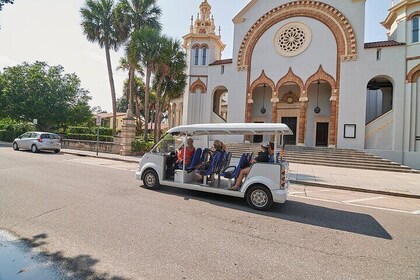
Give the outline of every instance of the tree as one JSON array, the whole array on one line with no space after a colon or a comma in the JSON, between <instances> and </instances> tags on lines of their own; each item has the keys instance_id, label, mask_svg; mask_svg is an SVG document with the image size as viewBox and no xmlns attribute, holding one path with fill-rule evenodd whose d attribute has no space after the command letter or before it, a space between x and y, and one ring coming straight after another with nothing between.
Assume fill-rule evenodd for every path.
<instances>
[{"instance_id":1,"label":"tree","mask_svg":"<svg viewBox=\"0 0 420 280\"><path fill-rule=\"evenodd\" d=\"M1 11L4 4L9 4L7 3L13 4L14 2L14 0L0 0L0 11Z\"/></svg>"},{"instance_id":2,"label":"tree","mask_svg":"<svg viewBox=\"0 0 420 280\"><path fill-rule=\"evenodd\" d=\"M36 62L32 64L25 63L12 67L5 68L3 73L0 73L0 111L0 117L8 117L15 120L31 121L38 118L38 129L43 130L56 129L89 121L92 117L92 113L88 103L91 98L88 94L89 92L81 87L80 79L74 74L65 74L63 66L50 66L44 62Z\"/></svg>"},{"instance_id":3,"label":"tree","mask_svg":"<svg viewBox=\"0 0 420 280\"><path fill-rule=\"evenodd\" d=\"M138 31L142 28L147 27L155 29L159 31L161 30L161 24L159 21L161 14L161 9L157 5L156 0L122 0L118 6L119 23L126 28L127 32L123 34L128 38L132 35L134 31ZM139 71L139 54L138 46L129 42L126 47L126 62L128 63L129 81L128 99L129 101L128 107L130 115L133 107L132 103L133 97L135 71Z\"/></svg>"},{"instance_id":4,"label":"tree","mask_svg":"<svg viewBox=\"0 0 420 280\"><path fill-rule=\"evenodd\" d=\"M143 64L146 71L146 75L145 96L144 102L145 114L144 141L148 142L148 129L149 109L150 85L151 75L155 72L160 61L161 57L160 53L162 45L162 38L158 30L151 28L146 27L134 31L131 37L131 41L129 43L131 49L136 51L132 53L133 59L139 61Z\"/></svg>"},{"instance_id":5,"label":"tree","mask_svg":"<svg viewBox=\"0 0 420 280\"><path fill-rule=\"evenodd\" d=\"M117 111L119 112L123 112L127 111L128 105L128 101L126 97L127 96L121 96L121 97L117 99Z\"/></svg>"},{"instance_id":6,"label":"tree","mask_svg":"<svg viewBox=\"0 0 420 280\"><path fill-rule=\"evenodd\" d=\"M82 17L82 24L83 32L89 41L98 43L101 48L105 48L106 59L111 92L113 115L113 119L116 120L116 95L111 63L110 54L110 49L117 50L120 45L125 41L124 30L118 22L118 14L114 6L114 0L86 0L86 6L80 10ZM113 125L113 134L116 135L116 123L114 120Z\"/></svg>"},{"instance_id":7,"label":"tree","mask_svg":"<svg viewBox=\"0 0 420 280\"><path fill-rule=\"evenodd\" d=\"M177 98L181 95L186 85L186 75L184 74L187 67L185 55L183 51L179 40L168 38L164 36L161 50L161 58L158 64L154 83L154 87L157 93L157 117L155 127L155 141L158 141L160 137L161 125L161 119L163 108L170 99Z\"/></svg>"}]
</instances>

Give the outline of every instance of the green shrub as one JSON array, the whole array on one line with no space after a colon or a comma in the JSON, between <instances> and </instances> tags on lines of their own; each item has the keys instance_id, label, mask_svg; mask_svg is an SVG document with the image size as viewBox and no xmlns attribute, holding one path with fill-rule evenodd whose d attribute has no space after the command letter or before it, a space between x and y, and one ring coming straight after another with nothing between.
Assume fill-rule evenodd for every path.
<instances>
[{"instance_id":1,"label":"green shrub","mask_svg":"<svg viewBox=\"0 0 420 280\"><path fill-rule=\"evenodd\" d=\"M79 140L96 141L97 139L97 135L93 134L83 134L67 133L65 138L68 139ZM104 142L113 142L113 138L112 136L108 136L100 135L99 137L99 141Z\"/></svg>"},{"instance_id":2,"label":"green shrub","mask_svg":"<svg viewBox=\"0 0 420 280\"><path fill-rule=\"evenodd\" d=\"M34 131L35 129L34 125L30 122L23 122L17 121L7 118L5 119L0 119L0 141L4 141L11 142L20 135L28 131Z\"/></svg>"},{"instance_id":3,"label":"green shrub","mask_svg":"<svg viewBox=\"0 0 420 280\"><path fill-rule=\"evenodd\" d=\"M132 141L131 145L132 149L132 152L147 152L153 147L154 143L155 142L146 142L142 140L137 140Z\"/></svg>"},{"instance_id":4,"label":"green shrub","mask_svg":"<svg viewBox=\"0 0 420 280\"><path fill-rule=\"evenodd\" d=\"M97 134L97 127L88 127L74 126L70 126L68 129L68 133L73 134ZM99 127L99 134L105 136L112 136L112 129L105 127Z\"/></svg>"},{"instance_id":5,"label":"green shrub","mask_svg":"<svg viewBox=\"0 0 420 280\"><path fill-rule=\"evenodd\" d=\"M91 130L92 129L88 127L74 126L70 126L68 129L68 133L73 134L92 134Z\"/></svg>"},{"instance_id":6,"label":"green shrub","mask_svg":"<svg viewBox=\"0 0 420 280\"><path fill-rule=\"evenodd\" d=\"M101 135L108 136L112 136L112 130L111 128L103 127L99 127L99 134ZM96 134L97 128L93 128L93 133Z\"/></svg>"}]
</instances>

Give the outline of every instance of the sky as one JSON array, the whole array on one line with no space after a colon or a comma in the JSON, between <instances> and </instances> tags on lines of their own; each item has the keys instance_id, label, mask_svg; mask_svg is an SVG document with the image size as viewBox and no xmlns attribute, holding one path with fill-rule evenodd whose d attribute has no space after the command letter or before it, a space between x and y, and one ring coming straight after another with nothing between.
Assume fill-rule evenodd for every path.
<instances>
[{"instance_id":1,"label":"sky","mask_svg":"<svg viewBox=\"0 0 420 280\"><path fill-rule=\"evenodd\" d=\"M76 73L81 80L83 88L89 90L92 97L91 106L100 106L103 110L112 111L111 98L105 55L105 51L96 44L88 41L82 31L81 24L80 8L84 6L85 0L15 0L15 5L6 4L0 12L0 72L4 67L13 66L25 62L45 61L50 65L62 65L67 73ZM202 0L158 0L158 4L162 9L163 13L161 19L164 34L180 39L189 32L191 14L195 18ZM250 0L209 0L216 24L221 26L222 41L227 45L222 58L232 58L233 25L232 19ZM366 23L365 42L386 40L386 30L380 24L386 17L391 6L391 0L367 0L366 9ZM118 52L111 53L117 97L122 96L123 81L127 78L127 73L116 69L120 59L124 54L122 48Z\"/></svg>"}]
</instances>

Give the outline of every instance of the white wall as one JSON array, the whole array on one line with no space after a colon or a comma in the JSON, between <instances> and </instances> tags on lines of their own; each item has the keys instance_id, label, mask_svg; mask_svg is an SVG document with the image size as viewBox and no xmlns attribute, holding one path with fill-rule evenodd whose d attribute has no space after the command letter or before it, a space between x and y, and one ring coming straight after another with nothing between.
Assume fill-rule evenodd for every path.
<instances>
[{"instance_id":1,"label":"white wall","mask_svg":"<svg viewBox=\"0 0 420 280\"><path fill-rule=\"evenodd\" d=\"M379 76L387 77L393 85L393 96L394 122L396 125L392 134L393 142L392 150L402 150L404 130L403 128L405 107L404 103L405 87L405 63L394 63L397 61L403 62L405 58L404 46L382 48L382 55L380 61L376 61L376 49L370 49L358 48L358 60L351 62L346 62L342 63L341 76L341 84L339 102L338 148L351 148L364 149L365 129L366 105L366 88L369 81L373 78ZM343 138L345 124L356 124L356 139Z\"/></svg>"},{"instance_id":2,"label":"white wall","mask_svg":"<svg viewBox=\"0 0 420 280\"><path fill-rule=\"evenodd\" d=\"M304 82L319 69L321 64L325 72L336 78L337 50L337 45L334 36L329 28L319 21L309 18L298 17L279 22L265 32L255 46L252 59L251 83L259 77L264 69L267 76L272 79L275 83L287 74L289 67L292 67L294 73L301 78ZM276 50L274 43L274 38L277 32L281 27L290 22L300 22L306 25L311 29L312 35L312 41L306 50L302 53L293 57L285 57L280 55Z\"/></svg>"}]
</instances>

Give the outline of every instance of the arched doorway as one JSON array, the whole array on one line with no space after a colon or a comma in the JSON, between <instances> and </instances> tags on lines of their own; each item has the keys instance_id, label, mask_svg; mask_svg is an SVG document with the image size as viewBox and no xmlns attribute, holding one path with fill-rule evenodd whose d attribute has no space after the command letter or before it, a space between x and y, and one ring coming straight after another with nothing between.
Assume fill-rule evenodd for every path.
<instances>
[{"instance_id":1,"label":"arched doorway","mask_svg":"<svg viewBox=\"0 0 420 280\"><path fill-rule=\"evenodd\" d=\"M279 123L283 123L289 126L289 128L293 131L293 135L286 136L284 140L286 145L296 145L298 140L299 130L298 123L299 125L300 105L299 100L301 89L299 85L293 82L287 82L280 86L277 93L279 101L276 105L277 113L277 118L275 121Z\"/></svg>"},{"instance_id":2,"label":"arched doorway","mask_svg":"<svg viewBox=\"0 0 420 280\"><path fill-rule=\"evenodd\" d=\"M308 98L307 111L307 127L306 136L308 145L311 146L328 147L330 144L330 133L333 125L331 120L332 106L331 98L332 92L332 87L327 81L321 80L316 80L308 86L307 94Z\"/></svg>"},{"instance_id":3,"label":"arched doorway","mask_svg":"<svg viewBox=\"0 0 420 280\"><path fill-rule=\"evenodd\" d=\"M273 108L271 101L273 91L271 86L265 83L264 83L255 87L252 94L253 103L251 105L251 123L271 123L272 120ZM261 135L254 135L252 138L252 142L257 143L264 141L268 141L270 139L266 139Z\"/></svg>"},{"instance_id":4,"label":"arched doorway","mask_svg":"<svg viewBox=\"0 0 420 280\"><path fill-rule=\"evenodd\" d=\"M366 104L366 124L368 124L390 111L393 107L393 86L391 82L388 78L381 76L377 76L369 81L367 85Z\"/></svg>"},{"instance_id":5,"label":"arched doorway","mask_svg":"<svg viewBox=\"0 0 420 280\"><path fill-rule=\"evenodd\" d=\"M222 121L223 122L227 122L228 116L229 95L228 91L225 87L221 86L223 87L219 87L214 91L213 98L213 110L214 116L212 116L212 122L215 123Z\"/></svg>"}]
</instances>

